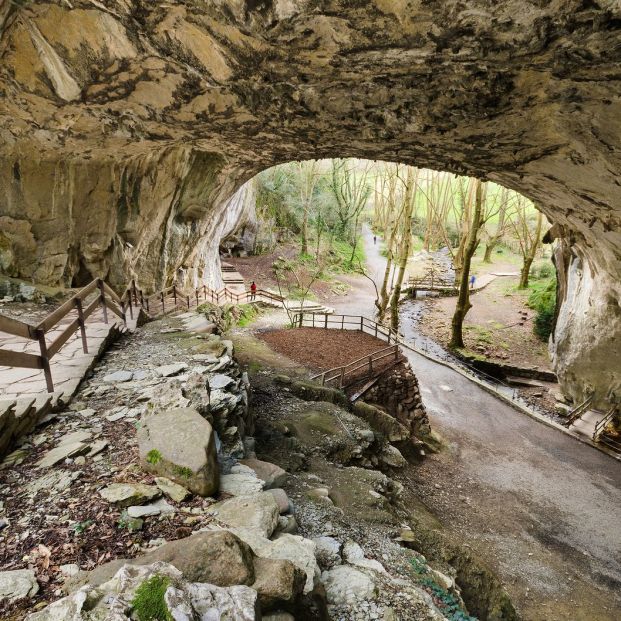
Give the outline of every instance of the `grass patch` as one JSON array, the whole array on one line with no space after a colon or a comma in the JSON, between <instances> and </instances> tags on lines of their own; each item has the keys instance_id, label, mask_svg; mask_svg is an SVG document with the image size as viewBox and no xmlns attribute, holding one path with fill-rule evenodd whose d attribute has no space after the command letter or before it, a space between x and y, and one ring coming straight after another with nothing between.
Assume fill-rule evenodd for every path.
<instances>
[{"instance_id":1,"label":"grass patch","mask_svg":"<svg viewBox=\"0 0 621 621\"><path fill-rule=\"evenodd\" d=\"M162 460L162 456L160 452L156 449L152 449L147 453L146 460L149 464L155 465L161 461Z\"/></svg>"},{"instance_id":2,"label":"grass patch","mask_svg":"<svg viewBox=\"0 0 621 621\"><path fill-rule=\"evenodd\" d=\"M135 595L131 604L133 614L135 614L139 621L174 621L166 604L164 598L167 589L170 584L170 579L164 576L155 575L141 584L136 590Z\"/></svg>"},{"instance_id":3,"label":"grass patch","mask_svg":"<svg viewBox=\"0 0 621 621\"><path fill-rule=\"evenodd\" d=\"M173 470L176 475L184 478L188 479L193 476L193 472L190 468L181 466L174 466Z\"/></svg>"}]
</instances>

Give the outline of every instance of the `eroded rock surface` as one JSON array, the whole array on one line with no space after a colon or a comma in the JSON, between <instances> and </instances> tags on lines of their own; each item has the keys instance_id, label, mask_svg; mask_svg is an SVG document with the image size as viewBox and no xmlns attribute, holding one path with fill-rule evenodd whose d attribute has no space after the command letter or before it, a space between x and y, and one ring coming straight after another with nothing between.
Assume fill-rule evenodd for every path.
<instances>
[{"instance_id":1,"label":"eroded rock surface","mask_svg":"<svg viewBox=\"0 0 621 621\"><path fill-rule=\"evenodd\" d=\"M0 264L5 273L43 283L81 284L96 275L122 286L132 274L147 289L163 285L182 267L182 279L204 278L219 286L217 247L220 240L244 214L250 189L243 183L263 168L292 159L345 156L392 160L488 178L518 190L536 201L552 220L563 227L583 265L583 277L570 280L566 304L585 310L576 321L561 313L554 345L561 380L574 395L593 388L599 401L621 384L618 364L601 379L595 370L611 353L619 363L619 275L621 271L620 159L621 82L619 78L621 6L615 0L551 2L503 0L494 4L431 1L412 5L400 0L379 0L364 3L200 1L160 4L137 0L103 3L88 1L0 3L1 54L0 163Z\"/></svg>"}]
</instances>

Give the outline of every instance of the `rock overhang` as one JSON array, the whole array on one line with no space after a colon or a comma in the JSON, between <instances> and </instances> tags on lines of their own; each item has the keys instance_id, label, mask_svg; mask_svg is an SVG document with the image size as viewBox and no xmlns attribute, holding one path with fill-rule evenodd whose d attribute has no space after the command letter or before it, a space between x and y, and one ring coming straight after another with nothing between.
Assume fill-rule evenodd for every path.
<instances>
[{"instance_id":1,"label":"rock overhang","mask_svg":"<svg viewBox=\"0 0 621 621\"><path fill-rule=\"evenodd\" d=\"M585 313L561 313L555 346L565 360L584 359L581 349L613 353L613 372L603 368L608 388L618 386L620 323L613 303L621 293L621 187L616 178L621 162L621 77L621 9L615 1L545 3L516 0L495 3L386 0L355 2L278 0L262 2L185 1L158 5L143 1L95 3L84 0L67 3L35 1L22 6L0 1L1 52L0 185L6 198L0 206L3 240L10 274L53 284L75 284L78 274L102 275L119 284L133 274L147 286L162 286L182 264L217 283L217 238L245 209L236 191L259 170L290 160L347 156L394 161L487 178L528 195L573 241L572 252L582 263L572 282L582 282L570 300ZM565 372L560 362L561 377L592 376L579 384L575 397L602 381L576 362ZM590 276L584 281L577 278L585 269ZM608 338L600 337L604 321Z\"/></svg>"}]
</instances>

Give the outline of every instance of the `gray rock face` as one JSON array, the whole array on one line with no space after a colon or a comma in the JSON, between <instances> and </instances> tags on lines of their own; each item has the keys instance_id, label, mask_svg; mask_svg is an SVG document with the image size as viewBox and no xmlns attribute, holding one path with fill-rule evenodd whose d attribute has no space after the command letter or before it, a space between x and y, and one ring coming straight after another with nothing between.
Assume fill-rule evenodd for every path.
<instances>
[{"instance_id":1,"label":"gray rock face","mask_svg":"<svg viewBox=\"0 0 621 621\"><path fill-rule=\"evenodd\" d=\"M356 568L349 565L340 565L323 572L321 577L326 589L327 598L329 603L335 605L353 605L359 603L360 601L374 598L377 589L376 584L371 572Z\"/></svg>"},{"instance_id":2,"label":"gray rock face","mask_svg":"<svg viewBox=\"0 0 621 621\"><path fill-rule=\"evenodd\" d=\"M212 508L218 520L228 526L235 528L241 528L256 531L259 535L269 538L277 527L279 512L279 507L272 495L266 492L245 496L239 496L216 504Z\"/></svg>"},{"instance_id":3,"label":"gray rock face","mask_svg":"<svg viewBox=\"0 0 621 621\"><path fill-rule=\"evenodd\" d=\"M27 569L16 570L0 572L0 603L6 601L12 601L23 598L32 597L38 592L39 587L33 570Z\"/></svg>"},{"instance_id":4,"label":"gray rock face","mask_svg":"<svg viewBox=\"0 0 621 621\"><path fill-rule=\"evenodd\" d=\"M241 621L252 621L260 615L256 591L244 585L221 587L210 584L186 581L179 570L169 564L157 562L146 566L125 565L116 572L114 578L98 587L87 585L70 595L27 617L28 621L58 621L62 619L108 619L118 621L131 620L131 604L137 588L146 581L155 576L166 577L169 582L164 595L164 600L170 617L178 620L199 618L204 619L235 619Z\"/></svg>"},{"instance_id":5,"label":"gray rock face","mask_svg":"<svg viewBox=\"0 0 621 621\"><path fill-rule=\"evenodd\" d=\"M146 471L168 478L191 491L202 496L208 496L217 492L219 483L219 472L215 444L215 435L211 426L196 410L189 408L181 408L151 414L142 418L142 425L138 432L138 439L141 464Z\"/></svg>"},{"instance_id":6,"label":"gray rock face","mask_svg":"<svg viewBox=\"0 0 621 621\"><path fill-rule=\"evenodd\" d=\"M620 332L602 330L618 313L619 277L621 270L621 205L617 174L621 166L618 98L621 79L609 70L618 41L619 3L560 3L501 0L491 9L474 10L467 4L433 0L404 9L403 3L389 1L327 5L301 2L225 3L209 0L192 6L145 4L140 22L132 19L133 3L120 3L112 12L96 2L85 7L34 0L24 18L13 19L21 4L9 2L0 26L6 46L0 77L6 88L1 113L0 185L6 198L0 209L0 261L7 274L50 284L69 283L84 276L104 276L123 287L133 274L144 288L161 288L183 264L187 279L203 278L220 287L218 242L246 212L247 178L270 165L295 159L347 156L399 161L495 180L530 196L564 231L592 277L569 282L585 303L586 316L574 325L562 322L555 343L559 357L568 355L560 379L604 392L611 388L593 374L582 379L592 357L601 362L614 350ZM106 60L97 73L84 66L84 54ZM593 283L604 274L612 289ZM619 364L612 383L619 388ZM317 137L330 135L329 145ZM60 101L63 114L54 114Z\"/></svg>"}]
</instances>

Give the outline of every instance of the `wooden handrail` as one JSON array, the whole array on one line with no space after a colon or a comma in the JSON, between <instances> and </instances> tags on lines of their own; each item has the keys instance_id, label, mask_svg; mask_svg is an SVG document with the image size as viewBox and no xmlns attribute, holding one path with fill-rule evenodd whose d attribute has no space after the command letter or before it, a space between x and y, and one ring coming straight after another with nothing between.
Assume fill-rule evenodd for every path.
<instances>
[{"instance_id":1,"label":"wooden handrail","mask_svg":"<svg viewBox=\"0 0 621 621\"><path fill-rule=\"evenodd\" d=\"M124 305L121 299L103 280L96 278L34 326L8 317L0 316L0 331L25 338L39 341L40 355L37 355L0 348L0 366L43 369L48 391L53 392L53 382L50 369L50 361L63 347L73 334L80 330L81 334L83 351L88 354L85 322L100 305L104 314L104 322L108 322L107 313L108 309L125 321L125 312L118 304ZM55 335L51 343L47 342L46 335L58 326L71 312L77 312L77 317L64 326L59 334ZM85 301L96 292L95 298L85 306Z\"/></svg>"}]
</instances>

